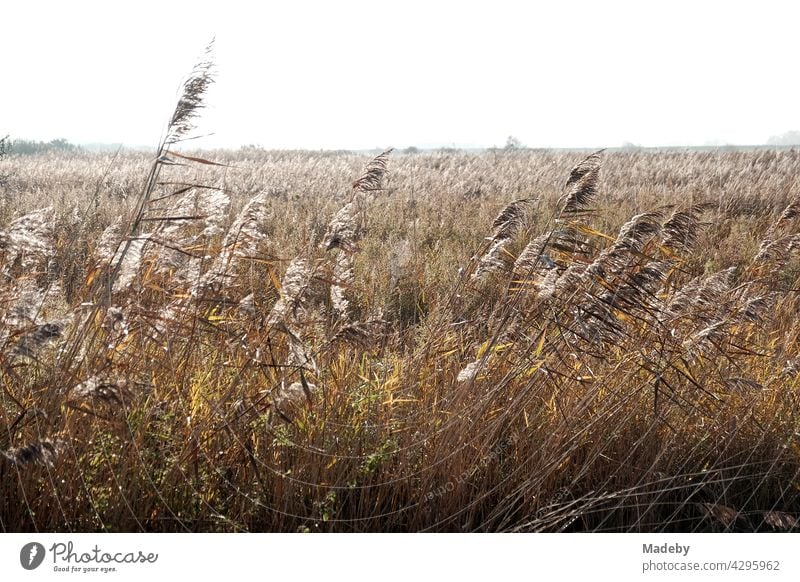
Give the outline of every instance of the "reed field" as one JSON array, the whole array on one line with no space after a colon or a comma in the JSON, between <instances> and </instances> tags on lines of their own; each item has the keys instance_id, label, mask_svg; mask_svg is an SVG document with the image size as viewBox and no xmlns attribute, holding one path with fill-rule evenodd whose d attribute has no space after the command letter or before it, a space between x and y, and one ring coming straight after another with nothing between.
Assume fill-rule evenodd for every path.
<instances>
[{"instance_id":1,"label":"reed field","mask_svg":"<svg viewBox=\"0 0 800 582\"><path fill-rule=\"evenodd\" d=\"M0 531L554 532L559 531L789 531L798 528L800 479L800 304L800 152L794 150L577 152L524 150L353 153L244 150L191 152L177 147L188 134L207 81L203 70L190 79L160 147L149 153L7 155L0 164Z\"/></svg>"}]
</instances>

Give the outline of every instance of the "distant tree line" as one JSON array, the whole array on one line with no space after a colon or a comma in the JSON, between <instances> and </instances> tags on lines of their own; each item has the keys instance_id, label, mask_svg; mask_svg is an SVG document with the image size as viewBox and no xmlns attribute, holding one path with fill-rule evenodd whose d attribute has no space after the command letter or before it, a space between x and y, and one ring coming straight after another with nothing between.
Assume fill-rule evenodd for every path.
<instances>
[{"instance_id":1,"label":"distant tree line","mask_svg":"<svg viewBox=\"0 0 800 582\"><path fill-rule=\"evenodd\" d=\"M2 141L2 145L0 145L0 156L9 154L24 155L30 155L54 151L67 152L75 152L80 151L80 147L62 138L52 140L48 142L18 139L9 140L7 136Z\"/></svg>"}]
</instances>

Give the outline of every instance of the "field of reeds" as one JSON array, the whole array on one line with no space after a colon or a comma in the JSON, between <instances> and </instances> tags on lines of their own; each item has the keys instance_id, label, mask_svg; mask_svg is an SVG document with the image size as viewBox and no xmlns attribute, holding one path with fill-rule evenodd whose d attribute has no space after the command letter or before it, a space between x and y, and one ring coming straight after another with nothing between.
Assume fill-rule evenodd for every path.
<instances>
[{"instance_id":1,"label":"field of reeds","mask_svg":"<svg viewBox=\"0 0 800 582\"><path fill-rule=\"evenodd\" d=\"M188 132L193 103L179 104L165 139L154 153L7 155L0 169L0 531L786 531L796 529L800 508L799 339L800 153L793 150L580 153L524 150L369 154L272 152L252 148L191 154L173 147Z\"/></svg>"}]
</instances>

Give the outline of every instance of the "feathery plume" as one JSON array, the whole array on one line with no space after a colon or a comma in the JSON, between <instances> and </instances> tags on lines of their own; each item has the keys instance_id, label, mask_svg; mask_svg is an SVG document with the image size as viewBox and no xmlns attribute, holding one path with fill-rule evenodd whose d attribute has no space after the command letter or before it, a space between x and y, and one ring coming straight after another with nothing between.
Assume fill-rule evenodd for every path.
<instances>
[{"instance_id":1,"label":"feathery plume","mask_svg":"<svg viewBox=\"0 0 800 582\"><path fill-rule=\"evenodd\" d=\"M383 179L386 172L388 160L393 148L386 150L369 162L366 167L363 175L354 182L352 186L354 191L364 193L379 190L381 189Z\"/></svg>"},{"instance_id":2,"label":"feathery plume","mask_svg":"<svg viewBox=\"0 0 800 582\"><path fill-rule=\"evenodd\" d=\"M6 306L6 312L3 321L3 328L18 330L40 323L40 316L44 305L45 297L42 291L32 279L25 278L16 280L10 294L11 300Z\"/></svg>"},{"instance_id":3,"label":"feathery plume","mask_svg":"<svg viewBox=\"0 0 800 582\"><path fill-rule=\"evenodd\" d=\"M113 283L112 291L116 294L121 293L129 289L139 274L142 262L143 252L153 233L141 234L137 239L131 241L126 252L123 253L125 246L121 245L111 263L112 269L117 270L117 275Z\"/></svg>"},{"instance_id":4,"label":"feathery plume","mask_svg":"<svg viewBox=\"0 0 800 582\"><path fill-rule=\"evenodd\" d=\"M181 284L189 282L197 283L203 258L196 255L197 249L202 249L207 245L208 239L222 232L221 226L231 199L224 191L207 188L191 188L169 209L168 216L186 216L187 220L173 220L160 223L157 229L151 233L151 251L147 256L154 264L154 272L158 274L172 274L172 281ZM198 221L203 230L198 233Z\"/></svg>"},{"instance_id":5,"label":"feathery plume","mask_svg":"<svg viewBox=\"0 0 800 582\"><path fill-rule=\"evenodd\" d=\"M548 232L535 238L528 243L516 260L513 267L514 277L520 279L529 275L535 271L548 270L556 269L558 265L547 255L543 254L553 233Z\"/></svg>"},{"instance_id":6,"label":"feathery plume","mask_svg":"<svg viewBox=\"0 0 800 582\"><path fill-rule=\"evenodd\" d=\"M689 353L693 355L697 355L704 352L712 347L719 346L728 338L728 329L731 322L727 317L713 322L694 334L682 343Z\"/></svg>"},{"instance_id":7,"label":"feathery plume","mask_svg":"<svg viewBox=\"0 0 800 582\"><path fill-rule=\"evenodd\" d=\"M308 260L297 256L287 268L281 283L281 296L273 307L267 322L272 325L293 321L304 302L304 293L310 284L312 273Z\"/></svg>"},{"instance_id":8,"label":"feathery plume","mask_svg":"<svg viewBox=\"0 0 800 582\"><path fill-rule=\"evenodd\" d=\"M224 190L218 189L201 189L196 198L196 212L204 217L203 222L204 228L199 235L208 239L223 233L222 224L224 220L231 202L230 197ZM266 208L262 207L261 209L250 208L247 220L255 220L262 224L266 219Z\"/></svg>"},{"instance_id":9,"label":"feathery plume","mask_svg":"<svg viewBox=\"0 0 800 582\"><path fill-rule=\"evenodd\" d=\"M662 229L663 236L662 241L663 246L675 252L688 252L692 250L696 244L702 224L699 219L699 215L709 209L711 205L707 203L694 204L688 210L674 211L668 220L663 224Z\"/></svg>"},{"instance_id":10,"label":"feathery plume","mask_svg":"<svg viewBox=\"0 0 800 582\"><path fill-rule=\"evenodd\" d=\"M478 281L483 280L491 273L506 271L510 265L513 257L506 248L513 240L505 238L495 240L487 251L481 258L477 268L471 278Z\"/></svg>"},{"instance_id":11,"label":"feathery plume","mask_svg":"<svg viewBox=\"0 0 800 582\"><path fill-rule=\"evenodd\" d=\"M641 261L641 257L645 244L660 231L661 226L660 222L662 217L658 212L641 213L633 217L622 226L616 239L612 245L601 252L588 268L587 272L592 275L607 279L614 275L622 274Z\"/></svg>"},{"instance_id":12,"label":"feathery plume","mask_svg":"<svg viewBox=\"0 0 800 582\"><path fill-rule=\"evenodd\" d=\"M794 198L784 210L779 218L770 228L768 232L772 233L782 228L787 226L797 218L800 214L800 198Z\"/></svg>"},{"instance_id":13,"label":"feathery plume","mask_svg":"<svg viewBox=\"0 0 800 582\"><path fill-rule=\"evenodd\" d=\"M779 511L768 511L764 513L764 523L766 524L775 530L790 530L795 529L798 525L798 521L796 517L787 513Z\"/></svg>"},{"instance_id":14,"label":"feathery plume","mask_svg":"<svg viewBox=\"0 0 800 582\"><path fill-rule=\"evenodd\" d=\"M537 199L527 198L512 201L497 215L492 224L493 234L492 239L512 238L516 236L524 220L526 211L528 206L536 201Z\"/></svg>"},{"instance_id":15,"label":"feathery plume","mask_svg":"<svg viewBox=\"0 0 800 582\"><path fill-rule=\"evenodd\" d=\"M719 311L722 305L722 298L730 288L736 267L731 267L712 274L704 278L696 278L689 282L668 301L664 313L669 317L673 318L692 313L699 314L706 311L709 315L704 316L700 319L707 324L711 322L710 318Z\"/></svg>"},{"instance_id":16,"label":"feathery plume","mask_svg":"<svg viewBox=\"0 0 800 582\"><path fill-rule=\"evenodd\" d=\"M212 56L214 41L212 40L207 46L201 59L195 66L189 77L183 85L183 90L172 116L168 128L167 144L172 144L178 142L193 129L193 122L204 105L204 98L210 86L213 82L213 69L214 65Z\"/></svg>"},{"instance_id":17,"label":"feathery plume","mask_svg":"<svg viewBox=\"0 0 800 582\"><path fill-rule=\"evenodd\" d=\"M790 259L793 252L800 247L800 235L791 235L775 239L773 239L768 236L762 240L758 251L756 255L753 259L753 263L764 264L771 264L773 268L784 266Z\"/></svg>"},{"instance_id":18,"label":"feathery plume","mask_svg":"<svg viewBox=\"0 0 800 582\"><path fill-rule=\"evenodd\" d=\"M537 298L541 300L546 300L552 298L556 293L557 285L560 275L557 269L553 269L546 273L546 274L537 284L538 289Z\"/></svg>"},{"instance_id":19,"label":"feathery plume","mask_svg":"<svg viewBox=\"0 0 800 582\"><path fill-rule=\"evenodd\" d=\"M18 262L21 268L26 272L30 272L38 265L45 264L54 254L53 229L54 212L52 207L47 207L24 215L12 221L6 232L0 232L0 252L5 253L5 270Z\"/></svg>"},{"instance_id":20,"label":"feathery plume","mask_svg":"<svg viewBox=\"0 0 800 582\"><path fill-rule=\"evenodd\" d=\"M349 319L350 302L347 297L348 289L351 288L354 282L353 263L351 256L345 252L340 251L335 260L333 272L333 279L330 289L330 295L333 309L337 317L345 321Z\"/></svg>"},{"instance_id":21,"label":"feathery plume","mask_svg":"<svg viewBox=\"0 0 800 582\"><path fill-rule=\"evenodd\" d=\"M272 401L272 406L283 416L289 418L303 406L309 406L313 405L313 400L319 390L315 384L311 383L294 382L287 387L282 386L277 392Z\"/></svg>"},{"instance_id":22,"label":"feathery plume","mask_svg":"<svg viewBox=\"0 0 800 582\"><path fill-rule=\"evenodd\" d=\"M484 358L471 362L460 371L457 376L457 382L461 383L469 381L475 378L480 370L486 362L485 356Z\"/></svg>"},{"instance_id":23,"label":"feathery plume","mask_svg":"<svg viewBox=\"0 0 800 582\"><path fill-rule=\"evenodd\" d=\"M636 215L623 225L614 244L616 249L640 253L647 240L660 232L661 228L661 221L663 217L661 213L657 212L649 212Z\"/></svg>"},{"instance_id":24,"label":"feathery plume","mask_svg":"<svg viewBox=\"0 0 800 582\"><path fill-rule=\"evenodd\" d=\"M192 294L196 295L207 289L213 289L222 286L240 261L249 258L256 256L259 244L266 239L265 228L269 215L267 203L269 194L265 191L260 193L250 200L241 211L223 239L223 250L215 259L210 268L201 277L192 290ZM223 201L223 197L215 197L208 204L215 204Z\"/></svg>"},{"instance_id":25,"label":"feathery plume","mask_svg":"<svg viewBox=\"0 0 800 582\"><path fill-rule=\"evenodd\" d=\"M601 295L600 299L615 308L627 312L632 309L648 311L655 306L660 306L661 302L656 295L656 291L660 286L672 265L670 261L655 262L655 260L634 272L625 274L621 285L612 290L607 291Z\"/></svg>"},{"instance_id":26,"label":"feathery plume","mask_svg":"<svg viewBox=\"0 0 800 582\"><path fill-rule=\"evenodd\" d=\"M561 215L588 212L587 206L591 203L597 194L597 186L599 177L601 157L599 151L587 157L573 169L565 185L566 192L560 200L561 210Z\"/></svg>"},{"instance_id":27,"label":"feathery plume","mask_svg":"<svg viewBox=\"0 0 800 582\"><path fill-rule=\"evenodd\" d=\"M349 252L355 252L357 243L360 238L360 234L358 226L358 217L362 210L361 205L355 200L347 204L336 213L330 222L322 243L322 249L329 250L340 248Z\"/></svg>"},{"instance_id":28,"label":"feathery plume","mask_svg":"<svg viewBox=\"0 0 800 582\"><path fill-rule=\"evenodd\" d=\"M559 252L571 255L590 255L592 250L584 237L574 228L567 226L567 227L554 230L550 234L550 238L547 247Z\"/></svg>"},{"instance_id":29,"label":"feathery plume","mask_svg":"<svg viewBox=\"0 0 800 582\"><path fill-rule=\"evenodd\" d=\"M116 256L123 234L123 224L121 219L117 218L114 222L104 229L93 251L92 256L95 264L95 268L98 269L108 266Z\"/></svg>"},{"instance_id":30,"label":"feathery plume","mask_svg":"<svg viewBox=\"0 0 800 582\"><path fill-rule=\"evenodd\" d=\"M238 308L239 312L247 317L252 317L256 316L257 312L255 301L255 293L250 293L239 301Z\"/></svg>"}]
</instances>

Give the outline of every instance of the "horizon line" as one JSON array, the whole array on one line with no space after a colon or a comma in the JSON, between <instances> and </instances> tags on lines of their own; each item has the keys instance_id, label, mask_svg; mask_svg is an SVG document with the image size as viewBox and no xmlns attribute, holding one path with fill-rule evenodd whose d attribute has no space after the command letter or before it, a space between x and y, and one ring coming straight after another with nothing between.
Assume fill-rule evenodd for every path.
<instances>
[{"instance_id":1,"label":"horizon line","mask_svg":"<svg viewBox=\"0 0 800 582\"><path fill-rule=\"evenodd\" d=\"M445 151L464 151L468 152L495 151L511 152L516 151L634 151L731 149L788 149L800 147L800 143L773 144L767 143L752 143L746 144L730 143L640 145L632 143L612 146L591 145L571 146L532 146L521 144L512 147L504 146L449 143L437 144L413 145L402 147L382 146L352 148L310 147L272 147L248 142L247 144L206 147L187 147L183 144L175 151L229 151L233 152L248 149L269 152L275 152L362 153L382 152L391 149L397 154L403 154ZM133 145L122 142L73 142L65 138L57 138L47 141L22 138L7 139L7 143L12 146L9 153L14 154L13 145L16 141L45 146L61 141L66 142L67 147L75 147L88 152L100 152L116 150L127 151L146 151L157 147L157 145Z\"/></svg>"}]
</instances>

